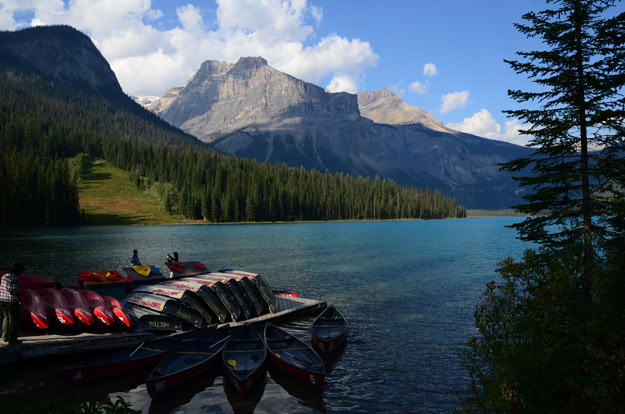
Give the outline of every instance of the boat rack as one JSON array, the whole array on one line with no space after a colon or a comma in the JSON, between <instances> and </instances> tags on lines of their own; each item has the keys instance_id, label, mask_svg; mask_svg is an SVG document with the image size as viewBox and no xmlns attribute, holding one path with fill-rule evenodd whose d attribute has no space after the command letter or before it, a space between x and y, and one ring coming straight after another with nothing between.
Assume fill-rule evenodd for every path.
<instances>
[{"instance_id":1,"label":"boat rack","mask_svg":"<svg viewBox=\"0 0 625 414\"><path fill-rule=\"evenodd\" d=\"M138 345L154 337L156 333L137 331L94 333L28 335L26 332L22 332L19 338L23 343L11 347L7 346L0 346L0 364L15 362L30 359L108 351ZM262 315L245 321L225 323L217 326L228 325L233 328L248 323L254 325L261 325L269 321L276 323L309 316L316 315L327 307L327 303L316 300L299 297L277 296L277 305L274 312Z\"/></svg>"}]
</instances>

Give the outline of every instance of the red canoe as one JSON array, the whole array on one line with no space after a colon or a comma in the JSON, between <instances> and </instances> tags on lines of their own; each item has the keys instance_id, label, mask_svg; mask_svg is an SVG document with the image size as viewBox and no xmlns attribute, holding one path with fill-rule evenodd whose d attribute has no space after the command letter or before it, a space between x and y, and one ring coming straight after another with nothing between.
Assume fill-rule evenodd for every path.
<instances>
[{"instance_id":1,"label":"red canoe","mask_svg":"<svg viewBox=\"0 0 625 414\"><path fill-rule=\"evenodd\" d=\"M67 385L76 385L94 381L105 378L110 378L151 368L155 366L171 352L184 344L195 341L201 336L201 330L193 330L179 334L153 340L128 349L122 350L68 367L60 370L61 377Z\"/></svg>"},{"instance_id":2,"label":"red canoe","mask_svg":"<svg viewBox=\"0 0 625 414\"><path fill-rule=\"evenodd\" d=\"M78 291L74 289L66 288L58 289L65 298L71 309L75 318L79 321L84 325L88 326L92 326L95 322L94 317L90 309L89 303L85 297Z\"/></svg>"},{"instance_id":3,"label":"red canoe","mask_svg":"<svg viewBox=\"0 0 625 414\"><path fill-rule=\"evenodd\" d=\"M347 322L338 310L331 305L319 315L312 323L312 341L323 353L327 355L341 346L347 337Z\"/></svg>"},{"instance_id":4,"label":"red canoe","mask_svg":"<svg viewBox=\"0 0 625 414\"><path fill-rule=\"evenodd\" d=\"M48 329L50 324L48 317L47 306L45 300L35 290L29 289L21 289L20 294L20 298L22 305L20 308L20 322L21 326L31 328L33 327L39 329Z\"/></svg>"},{"instance_id":5,"label":"red canoe","mask_svg":"<svg viewBox=\"0 0 625 414\"><path fill-rule=\"evenodd\" d=\"M98 321L107 326L110 326L114 324L115 318L113 314L102 297L102 296L95 292L87 290L80 290L80 293L87 299L90 308L94 316Z\"/></svg>"},{"instance_id":6,"label":"red canoe","mask_svg":"<svg viewBox=\"0 0 625 414\"><path fill-rule=\"evenodd\" d=\"M202 337L183 346L167 356L154 370L148 377L145 382L149 395L154 398L158 395L201 375L220 361L220 355L225 343L229 337L229 327L226 326L218 329L214 328L204 329Z\"/></svg>"},{"instance_id":7,"label":"red canoe","mask_svg":"<svg viewBox=\"0 0 625 414\"><path fill-rule=\"evenodd\" d=\"M277 367L293 378L303 383L316 390L321 390L324 384L326 372L324 363L316 352L302 341L294 336L270 323L266 323L264 331L264 338L270 360Z\"/></svg>"},{"instance_id":8,"label":"red canoe","mask_svg":"<svg viewBox=\"0 0 625 414\"><path fill-rule=\"evenodd\" d=\"M58 289L52 288L44 288L37 291L38 294L45 300L49 314L56 316L56 318L62 326L74 325L74 319L71 308L64 296Z\"/></svg>"},{"instance_id":9,"label":"red canoe","mask_svg":"<svg viewBox=\"0 0 625 414\"><path fill-rule=\"evenodd\" d=\"M132 327L132 320L125 310L124 307L119 300L109 296L102 296L105 302L105 303L114 315L117 321L128 328Z\"/></svg>"},{"instance_id":10,"label":"red canoe","mask_svg":"<svg viewBox=\"0 0 625 414\"><path fill-rule=\"evenodd\" d=\"M267 351L263 340L250 325L246 324L237 329L227 342L222 352L222 358L226 376L234 385L237 389L241 396L245 396L263 374L265 370L265 364Z\"/></svg>"}]
</instances>

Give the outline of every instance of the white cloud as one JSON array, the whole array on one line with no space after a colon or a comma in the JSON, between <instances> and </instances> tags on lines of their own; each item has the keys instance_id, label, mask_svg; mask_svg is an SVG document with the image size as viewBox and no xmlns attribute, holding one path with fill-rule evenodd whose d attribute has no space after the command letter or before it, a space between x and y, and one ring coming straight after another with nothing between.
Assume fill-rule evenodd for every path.
<instances>
[{"instance_id":1,"label":"white cloud","mask_svg":"<svg viewBox=\"0 0 625 414\"><path fill-rule=\"evenodd\" d=\"M406 92L406 91L403 87L402 89L399 85L390 85L392 86L388 86L387 89L402 99Z\"/></svg>"},{"instance_id":2,"label":"white cloud","mask_svg":"<svg viewBox=\"0 0 625 414\"><path fill-rule=\"evenodd\" d=\"M423 75L427 77L432 77L438 74L437 66L432 63L425 63L423 71Z\"/></svg>"},{"instance_id":3,"label":"white cloud","mask_svg":"<svg viewBox=\"0 0 625 414\"><path fill-rule=\"evenodd\" d=\"M516 119L505 122L505 131L502 135L501 126L486 109L482 109L469 118L465 118L461 123L447 123L446 127L459 131L487 138L505 141L519 145L524 145L528 143L529 137L525 135L519 135L518 129L526 129L527 125L521 125Z\"/></svg>"},{"instance_id":4,"label":"white cloud","mask_svg":"<svg viewBox=\"0 0 625 414\"><path fill-rule=\"evenodd\" d=\"M420 81L415 81L409 85L409 90L417 94L423 94L427 92L427 87L419 82Z\"/></svg>"},{"instance_id":5,"label":"white cloud","mask_svg":"<svg viewBox=\"0 0 625 414\"><path fill-rule=\"evenodd\" d=\"M455 92L446 94L441 97L442 101L442 104L439 111L443 114L447 113L455 109L465 107L469 97L469 91L462 91L460 92Z\"/></svg>"},{"instance_id":6,"label":"white cloud","mask_svg":"<svg viewBox=\"0 0 625 414\"><path fill-rule=\"evenodd\" d=\"M183 86L204 61L210 59L234 63L242 56L263 56L275 68L310 82L318 82L327 77L334 77L331 86L352 90L365 69L376 64L378 59L369 42L332 34L315 41L315 29L323 17L323 10L305 0L217 0L217 10L208 16L199 6L187 4L176 9L177 27L163 31L151 23L164 18L162 10L151 8L151 0L73 0L67 3L62 0L0 0L0 29L11 29L32 24L68 24L88 34L114 70L125 92L135 95L159 95L172 86ZM33 19L17 23L14 12L33 13Z\"/></svg>"},{"instance_id":7,"label":"white cloud","mask_svg":"<svg viewBox=\"0 0 625 414\"><path fill-rule=\"evenodd\" d=\"M354 93L358 91L358 88L355 81L350 77L346 75L335 75L330 82L326 88L327 92L345 92Z\"/></svg>"}]
</instances>

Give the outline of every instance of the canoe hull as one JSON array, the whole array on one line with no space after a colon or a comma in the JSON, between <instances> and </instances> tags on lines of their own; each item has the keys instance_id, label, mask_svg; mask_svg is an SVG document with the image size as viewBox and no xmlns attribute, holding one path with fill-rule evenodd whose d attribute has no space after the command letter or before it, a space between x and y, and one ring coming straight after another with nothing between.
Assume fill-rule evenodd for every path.
<instances>
[{"instance_id":1,"label":"canoe hull","mask_svg":"<svg viewBox=\"0 0 625 414\"><path fill-rule=\"evenodd\" d=\"M202 335L199 339L182 346L169 355L153 370L146 380L146 385L149 393L153 398L191 379L196 377L209 369L219 362L222 350L226 342L229 337L230 329L227 327L219 329L213 328L202 329Z\"/></svg>"},{"instance_id":2,"label":"canoe hull","mask_svg":"<svg viewBox=\"0 0 625 414\"><path fill-rule=\"evenodd\" d=\"M331 306L324 310L313 322L311 326L312 338L312 342L326 355L330 354L342 346L346 339L348 334L347 322L339 311L335 308Z\"/></svg>"},{"instance_id":3,"label":"canoe hull","mask_svg":"<svg viewBox=\"0 0 625 414\"><path fill-rule=\"evenodd\" d=\"M325 375L304 370L287 363L270 352L269 357L270 361L278 368L291 377L308 386L316 390L321 391L323 388L325 381Z\"/></svg>"},{"instance_id":4,"label":"canoe hull","mask_svg":"<svg viewBox=\"0 0 625 414\"><path fill-rule=\"evenodd\" d=\"M222 354L222 359L225 372L225 375L236 388L241 396L245 396L264 373L266 368L266 358L267 352L264 341L252 327L246 324L236 330L224 347Z\"/></svg>"},{"instance_id":5,"label":"canoe hull","mask_svg":"<svg viewBox=\"0 0 625 414\"><path fill-rule=\"evenodd\" d=\"M166 353L152 355L141 359L121 361L117 363L109 365L81 367L61 371L61 376L64 382L68 385L78 385L106 378L111 378L133 372L145 370L156 365L168 355Z\"/></svg>"},{"instance_id":6,"label":"canoe hull","mask_svg":"<svg viewBox=\"0 0 625 414\"><path fill-rule=\"evenodd\" d=\"M312 339L313 343L326 355L330 354L343 345L347 337L347 333L345 332L339 336L329 341L323 340L313 334Z\"/></svg>"}]
</instances>

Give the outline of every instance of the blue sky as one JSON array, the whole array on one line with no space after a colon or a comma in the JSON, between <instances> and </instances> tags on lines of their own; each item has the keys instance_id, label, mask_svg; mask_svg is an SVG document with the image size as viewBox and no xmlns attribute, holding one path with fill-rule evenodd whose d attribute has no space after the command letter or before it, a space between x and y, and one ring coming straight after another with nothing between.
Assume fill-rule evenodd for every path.
<instances>
[{"instance_id":1,"label":"blue sky","mask_svg":"<svg viewBox=\"0 0 625 414\"><path fill-rule=\"evenodd\" d=\"M106 0L0 0L0 29L12 29L39 24L69 24L87 33L110 63L126 93L137 95L161 95L170 87L184 85L204 60L213 59L235 62L239 56L260 55L266 57L271 66L332 91L345 90L351 92L386 88L398 94L406 103L423 108L452 128L491 138L523 143L516 133L517 124L500 112L517 106L506 96L509 88L532 88L530 81L514 73L502 60L515 58L515 52L537 48L537 41L524 38L513 26L524 12L546 8L543 0L508 1L410 0L213 0L209 1L129 0L120 1Z\"/></svg>"}]
</instances>

